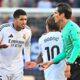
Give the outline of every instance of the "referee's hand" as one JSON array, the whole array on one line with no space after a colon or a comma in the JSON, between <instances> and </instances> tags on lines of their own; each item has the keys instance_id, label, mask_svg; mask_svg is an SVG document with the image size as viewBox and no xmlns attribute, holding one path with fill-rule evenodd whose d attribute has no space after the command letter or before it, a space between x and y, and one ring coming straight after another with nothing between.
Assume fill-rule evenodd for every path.
<instances>
[{"instance_id":1,"label":"referee's hand","mask_svg":"<svg viewBox=\"0 0 80 80\"><path fill-rule=\"evenodd\" d=\"M65 76L65 77L70 78L71 74L70 72L71 68L70 65L66 65L65 68L64 72Z\"/></svg>"},{"instance_id":2,"label":"referee's hand","mask_svg":"<svg viewBox=\"0 0 80 80\"><path fill-rule=\"evenodd\" d=\"M40 65L39 70L42 71L49 67L52 63L53 65L53 62L52 61L48 61Z\"/></svg>"}]
</instances>

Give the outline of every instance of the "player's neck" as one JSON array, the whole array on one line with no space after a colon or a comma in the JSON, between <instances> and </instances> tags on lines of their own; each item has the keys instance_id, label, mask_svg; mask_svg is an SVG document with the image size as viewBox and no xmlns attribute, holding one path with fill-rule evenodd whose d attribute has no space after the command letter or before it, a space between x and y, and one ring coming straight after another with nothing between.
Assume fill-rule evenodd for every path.
<instances>
[{"instance_id":1,"label":"player's neck","mask_svg":"<svg viewBox=\"0 0 80 80\"><path fill-rule=\"evenodd\" d=\"M69 19L64 19L61 24L62 29L64 26L65 26Z\"/></svg>"},{"instance_id":2,"label":"player's neck","mask_svg":"<svg viewBox=\"0 0 80 80\"><path fill-rule=\"evenodd\" d=\"M18 31L22 30L16 26L18 25L13 24L13 28L17 31Z\"/></svg>"}]
</instances>

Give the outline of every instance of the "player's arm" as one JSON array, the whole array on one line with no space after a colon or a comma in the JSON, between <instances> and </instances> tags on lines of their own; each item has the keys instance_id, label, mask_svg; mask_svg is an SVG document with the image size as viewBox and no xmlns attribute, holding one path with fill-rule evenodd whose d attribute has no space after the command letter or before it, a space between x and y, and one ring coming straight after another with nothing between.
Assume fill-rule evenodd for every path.
<instances>
[{"instance_id":1,"label":"player's arm","mask_svg":"<svg viewBox=\"0 0 80 80\"><path fill-rule=\"evenodd\" d=\"M62 60L66 57L66 55L63 51L62 53L58 53L60 54L58 55L53 59L42 64L41 63L40 70L43 70L49 67L50 65L55 64L56 64Z\"/></svg>"},{"instance_id":2,"label":"player's arm","mask_svg":"<svg viewBox=\"0 0 80 80\"><path fill-rule=\"evenodd\" d=\"M39 67L41 65L39 64L43 62L43 58L42 58L41 54L40 54L35 61L29 63L32 63L27 67L32 68L33 68L37 66Z\"/></svg>"},{"instance_id":3,"label":"player's arm","mask_svg":"<svg viewBox=\"0 0 80 80\"><path fill-rule=\"evenodd\" d=\"M2 44L2 41L3 37L1 31L0 32L0 48L6 48L10 45L4 44Z\"/></svg>"},{"instance_id":4,"label":"player's arm","mask_svg":"<svg viewBox=\"0 0 80 80\"><path fill-rule=\"evenodd\" d=\"M2 28L4 26L0 26L0 48L6 48L10 45L4 44L2 44L3 37L3 33Z\"/></svg>"},{"instance_id":5,"label":"player's arm","mask_svg":"<svg viewBox=\"0 0 80 80\"><path fill-rule=\"evenodd\" d=\"M34 66L37 64L35 62L31 61L31 37L32 33L30 31L29 37L25 44L24 49L24 53L25 61L25 65L24 63L25 68L27 68L31 69L33 65Z\"/></svg>"},{"instance_id":6,"label":"player's arm","mask_svg":"<svg viewBox=\"0 0 80 80\"><path fill-rule=\"evenodd\" d=\"M80 54L80 28L76 29L78 28L73 27L70 32L70 37L72 41L73 47L73 49L71 53L70 52L71 55L67 60L68 63L74 63L74 62L76 59Z\"/></svg>"},{"instance_id":7,"label":"player's arm","mask_svg":"<svg viewBox=\"0 0 80 80\"><path fill-rule=\"evenodd\" d=\"M55 64L59 62L65 58L66 56L65 51L64 53L64 49L63 51L56 56L56 57L52 59L52 62ZM64 46L63 45L63 47L64 47Z\"/></svg>"},{"instance_id":8,"label":"player's arm","mask_svg":"<svg viewBox=\"0 0 80 80\"><path fill-rule=\"evenodd\" d=\"M23 48L23 49L25 61L24 66L25 68L29 67L27 66L30 65L30 61L31 61L30 57L31 53L30 47L31 45L30 40L31 42L31 37L30 35Z\"/></svg>"},{"instance_id":9,"label":"player's arm","mask_svg":"<svg viewBox=\"0 0 80 80\"><path fill-rule=\"evenodd\" d=\"M28 38L28 39L25 44L24 47L24 52L25 62L32 60L30 59L31 53L31 34L32 36L31 31Z\"/></svg>"},{"instance_id":10,"label":"player's arm","mask_svg":"<svg viewBox=\"0 0 80 80\"><path fill-rule=\"evenodd\" d=\"M40 63L43 62L43 59L41 54L40 54L35 61L37 65L38 64Z\"/></svg>"}]
</instances>

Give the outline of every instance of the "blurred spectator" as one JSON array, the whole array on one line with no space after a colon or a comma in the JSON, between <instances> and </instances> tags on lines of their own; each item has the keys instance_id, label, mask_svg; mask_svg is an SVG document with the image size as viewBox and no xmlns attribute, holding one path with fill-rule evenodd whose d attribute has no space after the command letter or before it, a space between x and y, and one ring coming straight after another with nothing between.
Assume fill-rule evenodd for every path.
<instances>
[{"instance_id":1,"label":"blurred spectator","mask_svg":"<svg viewBox=\"0 0 80 80\"><path fill-rule=\"evenodd\" d=\"M0 0L0 8L2 5L2 1L4 0Z\"/></svg>"},{"instance_id":2,"label":"blurred spectator","mask_svg":"<svg viewBox=\"0 0 80 80\"><path fill-rule=\"evenodd\" d=\"M67 3L69 3L71 7L73 7L74 1L75 0L68 0Z\"/></svg>"},{"instance_id":3,"label":"blurred spectator","mask_svg":"<svg viewBox=\"0 0 80 80\"><path fill-rule=\"evenodd\" d=\"M33 0L23 0L23 7L34 7L35 5L35 1Z\"/></svg>"},{"instance_id":4,"label":"blurred spectator","mask_svg":"<svg viewBox=\"0 0 80 80\"><path fill-rule=\"evenodd\" d=\"M3 19L2 23L8 23L9 17L10 16L4 16Z\"/></svg>"},{"instance_id":5,"label":"blurred spectator","mask_svg":"<svg viewBox=\"0 0 80 80\"><path fill-rule=\"evenodd\" d=\"M37 5L37 8L52 8L52 2L51 4L50 0L40 0Z\"/></svg>"},{"instance_id":6,"label":"blurred spectator","mask_svg":"<svg viewBox=\"0 0 80 80\"><path fill-rule=\"evenodd\" d=\"M56 7L57 3L55 0L50 0L50 1L52 4L52 8Z\"/></svg>"},{"instance_id":7,"label":"blurred spectator","mask_svg":"<svg viewBox=\"0 0 80 80\"><path fill-rule=\"evenodd\" d=\"M2 7L18 7L19 5L20 0L2 0Z\"/></svg>"},{"instance_id":8,"label":"blurred spectator","mask_svg":"<svg viewBox=\"0 0 80 80\"><path fill-rule=\"evenodd\" d=\"M36 8L37 6L37 5L40 0L34 0L35 2Z\"/></svg>"},{"instance_id":9,"label":"blurred spectator","mask_svg":"<svg viewBox=\"0 0 80 80\"><path fill-rule=\"evenodd\" d=\"M72 17L71 20L76 23L76 17Z\"/></svg>"},{"instance_id":10,"label":"blurred spectator","mask_svg":"<svg viewBox=\"0 0 80 80\"><path fill-rule=\"evenodd\" d=\"M71 5L72 7L73 5L74 0L53 0L58 3L61 2L67 3Z\"/></svg>"},{"instance_id":11,"label":"blurred spectator","mask_svg":"<svg viewBox=\"0 0 80 80\"><path fill-rule=\"evenodd\" d=\"M58 3L60 2L64 2L64 3L69 1L67 0L53 0Z\"/></svg>"},{"instance_id":12,"label":"blurred spectator","mask_svg":"<svg viewBox=\"0 0 80 80\"><path fill-rule=\"evenodd\" d=\"M74 0L74 2L73 7L78 8L80 8L80 0Z\"/></svg>"},{"instance_id":13,"label":"blurred spectator","mask_svg":"<svg viewBox=\"0 0 80 80\"><path fill-rule=\"evenodd\" d=\"M33 25L31 25L31 30L33 35L36 35L39 31L38 27L37 27Z\"/></svg>"}]
</instances>

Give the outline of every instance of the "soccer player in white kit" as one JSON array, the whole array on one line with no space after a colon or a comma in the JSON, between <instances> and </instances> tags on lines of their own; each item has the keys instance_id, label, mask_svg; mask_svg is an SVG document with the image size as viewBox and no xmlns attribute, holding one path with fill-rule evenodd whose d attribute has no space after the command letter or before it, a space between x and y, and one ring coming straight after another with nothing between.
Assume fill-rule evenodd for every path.
<instances>
[{"instance_id":1,"label":"soccer player in white kit","mask_svg":"<svg viewBox=\"0 0 80 80\"><path fill-rule=\"evenodd\" d=\"M46 27L47 33L43 34L40 38L39 41L39 45L41 53L43 60L43 62L47 62L47 61L52 59L53 58L58 55L59 51L60 53L62 49L62 45L61 32L59 32L58 27L55 23L54 19L51 15L46 21ZM45 80L67 80L64 74L65 61L64 60L56 64L51 65L50 67L44 70L44 72Z\"/></svg>"},{"instance_id":2,"label":"soccer player in white kit","mask_svg":"<svg viewBox=\"0 0 80 80\"><path fill-rule=\"evenodd\" d=\"M27 58L26 59L26 65L28 60L29 62L30 60L30 44L31 36L31 32L30 28L26 25L27 21L27 16L25 11L21 9L18 9L14 12L13 17L14 18L13 23L6 23L1 25L0 28L0 80L23 80L23 61L22 50L24 47L24 53L25 53Z\"/></svg>"}]
</instances>

